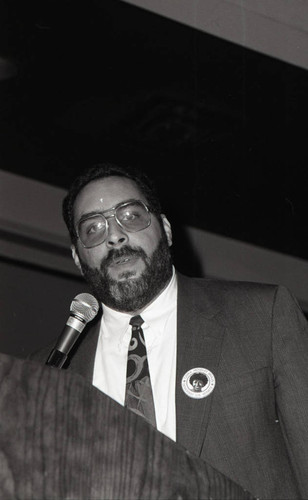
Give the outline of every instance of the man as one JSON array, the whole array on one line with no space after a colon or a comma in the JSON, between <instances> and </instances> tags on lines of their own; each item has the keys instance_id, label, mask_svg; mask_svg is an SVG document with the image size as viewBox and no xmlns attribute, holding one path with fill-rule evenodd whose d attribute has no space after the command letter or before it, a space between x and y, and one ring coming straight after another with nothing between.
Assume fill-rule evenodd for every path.
<instances>
[{"instance_id":1,"label":"man","mask_svg":"<svg viewBox=\"0 0 308 500\"><path fill-rule=\"evenodd\" d=\"M70 360L69 368L84 376L105 393L123 405L126 401L127 361L131 335L130 318L141 315L144 335L157 428L207 462L257 497L271 499L308 498L308 331L306 322L299 308L286 289L277 286L187 278L174 271L170 254L172 239L171 227L151 187L142 177L114 165L104 164L92 168L74 182L64 202L64 218L72 238L72 252L74 260L102 307L102 314L90 325Z\"/></svg>"}]
</instances>

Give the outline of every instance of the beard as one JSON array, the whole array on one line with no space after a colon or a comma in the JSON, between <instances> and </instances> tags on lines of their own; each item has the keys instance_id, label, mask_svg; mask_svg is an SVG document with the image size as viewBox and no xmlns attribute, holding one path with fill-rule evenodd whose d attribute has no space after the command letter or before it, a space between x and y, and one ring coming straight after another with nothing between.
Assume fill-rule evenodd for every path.
<instances>
[{"instance_id":1,"label":"beard","mask_svg":"<svg viewBox=\"0 0 308 500\"><path fill-rule=\"evenodd\" d=\"M144 250L140 247L133 248L128 245L119 249L111 249L108 254L102 261L99 269L93 269L80 259L81 267L83 274L91 289L94 296L101 302L111 308L123 312L131 312L141 310L156 297L164 288L172 276L172 259L167 240L164 233L151 257L147 256ZM140 277L134 278L132 270L121 273L121 282L110 277L108 270L109 265L116 259L127 257L140 257L146 266Z\"/></svg>"}]
</instances>

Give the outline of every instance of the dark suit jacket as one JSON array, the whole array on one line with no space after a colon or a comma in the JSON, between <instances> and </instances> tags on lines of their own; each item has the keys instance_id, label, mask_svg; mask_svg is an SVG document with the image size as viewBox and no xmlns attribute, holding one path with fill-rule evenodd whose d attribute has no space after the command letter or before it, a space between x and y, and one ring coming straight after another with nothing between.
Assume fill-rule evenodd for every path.
<instances>
[{"instance_id":1,"label":"dark suit jacket","mask_svg":"<svg viewBox=\"0 0 308 500\"><path fill-rule=\"evenodd\" d=\"M241 282L233 282L187 278L178 274L177 364L176 396L177 441L259 498L274 499L308 498L308 329L306 321L295 301L284 287ZM68 367L91 381L100 322L99 319L87 329ZM183 392L181 385L183 375L189 370L198 367L209 369L215 376L216 384L212 393L204 399L192 399Z\"/></svg>"}]
</instances>

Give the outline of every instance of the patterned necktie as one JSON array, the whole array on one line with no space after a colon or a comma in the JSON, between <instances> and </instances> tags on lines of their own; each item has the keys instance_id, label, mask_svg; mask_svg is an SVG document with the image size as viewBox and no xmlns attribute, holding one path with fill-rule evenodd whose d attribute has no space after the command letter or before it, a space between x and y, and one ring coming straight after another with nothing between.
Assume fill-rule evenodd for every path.
<instances>
[{"instance_id":1,"label":"patterned necktie","mask_svg":"<svg viewBox=\"0 0 308 500\"><path fill-rule=\"evenodd\" d=\"M143 331L141 325L145 322L139 315L131 318L130 323L132 327L132 334L128 352L126 387L125 407L126 406L134 412L142 416L152 425L156 428L156 423L154 403L149 372L146 349Z\"/></svg>"}]
</instances>

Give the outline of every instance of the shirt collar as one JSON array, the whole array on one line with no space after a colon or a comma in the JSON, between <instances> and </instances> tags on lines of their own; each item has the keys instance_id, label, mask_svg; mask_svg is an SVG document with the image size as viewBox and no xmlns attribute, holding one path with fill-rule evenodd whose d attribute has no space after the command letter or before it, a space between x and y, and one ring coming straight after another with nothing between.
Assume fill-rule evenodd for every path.
<instances>
[{"instance_id":1,"label":"shirt collar","mask_svg":"<svg viewBox=\"0 0 308 500\"><path fill-rule=\"evenodd\" d=\"M177 283L176 274L173 266L173 272L172 277L170 281L167 286L156 299L145 308L141 315L145 322L144 329L149 325L156 327L161 324L161 330L170 314L176 307L177 287Z\"/></svg>"}]
</instances>

